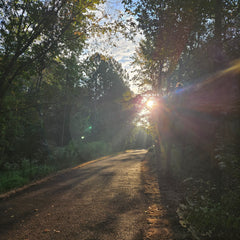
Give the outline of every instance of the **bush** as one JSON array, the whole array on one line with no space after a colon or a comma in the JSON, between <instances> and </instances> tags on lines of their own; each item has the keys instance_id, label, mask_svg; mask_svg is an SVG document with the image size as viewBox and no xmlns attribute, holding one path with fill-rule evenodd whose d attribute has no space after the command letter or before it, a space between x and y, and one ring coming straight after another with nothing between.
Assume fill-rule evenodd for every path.
<instances>
[{"instance_id":1,"label":"bush","mask_svg":"<svg viewBox=\"0 0 240 240\"><path fill-rule=\"evenodd\" d=\"M0 192L5 192L12 189L24 186L24 185L29 183L34 180L36 180L42 178L55 171L56 170L54 167L45 165L38 165L36 161L31 161L27 159L23 159L21 162L21 165L13 164L6 163L4 167L4 171L0 172Z\"/></svg>"},{"instance_id":2,"label":"bush","mask_svg":"<svg viewBox=\"0 0 240 240\"><path fill-rule=\"evenodd\" d=\"M21 171L13 171L11 172L4 172L0 173L0 193L3 192L5 192L12 189L20 187L28 183L28 179L23 177L20 172Z\"/></svg>"},{"instance_id":3,"label":"bush","mask_svg":"<svg viewBox=\"0 0 240 240\"><path fill-rule=\"evenodd\" d=\"M101 141L96 141L94 142L83 144L79 146L82 149L79 149L79 152L83 159L86 160L91 160L95 158L110 154L112 153L112 150L110 145L105 142Z\"/></svg>"},{"instance_id":4,"label":"bush","mask_svg":"<svg viewBox=\"0 0 240 240\"><path fill-rule=\"evenodd\" d=\"M106 155L111 154L112 152L111 146L107 143L102 141L98 141L87 143L82 142L84 141L72 141L67 146L63 147L59 147L54 150L52 156L51 160L51 164L55 166L58 170L59 169L70 167L81 163L87 161Z\"/></svg>"},{"instance_id":5,"label":"bush","mask_svg":"<svg viewBox=\"0 0 240 240\"><path fill-rule=\"evenodd\" d=\"M102 141L98 141L87 143L82 141L73 141L65 147L58 147L53 150L53 153L49 156L45 162L47 164L40 164L40 162L36 160L30 160L25 158L20 161L19 160L19 164L13 163L5 163L2 171L0 174L0 192L5 192L11 189L17 188L29 183L34 180L40 179L57 170L58 170L74 166L83 162L87 161L106 155L111 154L112 150L110 144Z\"/></svg>"},{"instance_id":6,"label":"bush","mask_svg":"<svg viewBox=\"0 0 240 240\"><path fill-rule=\"evenodd\" d=\"M187 227L192 234L195 239L212 239L220 240L231 239L240 239L240 212L239 208L240 202L240 189L239 187L233 191L231 190L225 190L219 199L216 198L217 194L216 186L208 182L201 180L196 180L190 179L185 182L188 186L188 189L186 198L185 203L180 205L177 211L180 220L180 224L184 227Z\"/></svg>"}]
</instances>

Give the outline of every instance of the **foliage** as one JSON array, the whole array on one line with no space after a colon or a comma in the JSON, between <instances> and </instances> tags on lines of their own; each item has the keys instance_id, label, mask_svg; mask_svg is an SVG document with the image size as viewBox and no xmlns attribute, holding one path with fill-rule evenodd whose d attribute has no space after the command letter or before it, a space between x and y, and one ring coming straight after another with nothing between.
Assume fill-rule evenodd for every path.
<instances>
[{"instance_id":1,"label":"foliage","mask_svg":"<svg viewBox=\"0 0 240 240\"><path fill-rule=\"evenodd\" d=\"M191 231L195 239L239 239L239 211L237 207L239 203L239 188L240 184L239 173L239 152L237 148L240 133L239 122L239 74L239 60L231 66L231 61L239 58L239 43L240 37L238 16L239 8L239 1L227 1L223 0L209 1L203 1L139 0L123 0L127 11L131 11L138 21L138 25L143 32L144 38L140 43L135 54L133 63L139 66L133 81L137 81L144 95L154 97L156 101L156 106L149 115L152 131L155 138L155 148L161 171L179 180L192 178L187 182L189 186L185 196L185 200L179 209L180 222Z\"/></svg>"},{"instance_id":2,"label":"foliage","mask_svg":"<svg viewBox=\"0 0 240 240\"><path fill-rule=\"evenodd\" d=\"M239 208L238 210L240 193L238 186L235 190L225 190L223 195L219 199L215 199L217 188L209 182L206 182L202 180L188 180L188 189L187 196L185 204L180 204L177 212L181 223L183 227L187 227L194 237L196 239L230 239L239 238L240 234L239 229L240 220L239 215Z\"/></svg>"},{"instance_id":3,"label":"foliage","mask_svg":"<svg viewBox=\"0 0 240 240\"><path fill-rule=\"evenodd\" d=\"M15 186L19 186L25 184L34 179L34 175L41 177L48 173L48 168L53 171L64 168L73 166L82 162L117 151L122 150L125 146L125 139L129 134L128 129L124 129L124 135L120 129L129 118L126 112L122 115L123 111L120 102L121 97L125 90L128 90L123 80L126 76L120 65L113 59L108 59L103 56L100 62L94 61L93 58L81 66L74 53L64 57L62 56L51 60L46 68L40 73L29 78L18 77L20 80L12 92L8 92L4 99L0 121L1 128L0 145L1 157L0 168L2 172L2 176L7 176L2 181L2 187L3 191ZM94 72L101 77L101 84L99 84L98 98L93 100L92 98L95 87L91 85L94 79L89 80ZM87 71L88 67L94 65L96 69L88 72L89 76L83 70ZM30 166L27 167L25 159L28 159ZM5 169L8 164L11 166L9 170Z\"/></svg>"},{"instance_id":4,"label":"foliage","mask_svg":"<svg viewBox=\"0 0 240 240\"><path fill-rule=\"evenodd\" d=\"M38 160L33 161L33 160L24 159L18 163L14 162L12 163L8 162L4 164L4 166L1 171L0 178L0 192L5 192L14 188L17 188L44 177L53 172L66 168L72 167L84 162L103 156L108 155L112 153L111 144L103 142L104 141L85 142L82 140L77 141L71 141L67 146L54 148L54 150L51 155L46 158L45 165L38 164Z\"/></svg>"},{"instance_id":5,"label":"foliage","mask_svg":"<svg viewBox=\"0 0 240 240\"><path fill-rule=\"evenodd\" d=\"M87 35L86 31L88 19L92 17L88 11L94 8L99 1L43 1L19 1L11 0L1 2L1 30L1 56L0 75L1 79L0 86L0 99L1 101L11 86L17 81L17 77L25 74L29 74L33 71L41 71L46 65L47 61L57 56L64 50L66 54L73 51L78 52L81 50Z\"/></svg>"},{"instance_id":6,"label":"foliage","mask_svg":"<svg viewBox=\"0 0 240 240\"><path fill-rule=\"evenodd\" d=\"M97 19L89 12L95 9L99 1L20 1L10 0L1 2L0 18L1 22L0 35L0 130L0 153L1 157L0 166L0 170L6 162L16 162L20 163L25 158L31 159L38 158L39 163L44 162L48 149L44 126L55 114L62 114L64 119L56 124L52 133L60 132L59 142L63 144L69 141L69 134L67 134L69 105L73 104L74 97L70 96L76 83L79 78L78 73L78 63L76 54L80 54L86 39L90 32L91 24ZM74 88L76 93L78 88ZM75 34L80 32L83 34Z\"/></svg>"},{"instance_id":7,"label":"foliage","mask_svg":"<svg viewBox=\"0 0 240 240\"><path fill-rule=\"evenodd\" d=\"M112 147L118 151L123 147L125 141L124 139L128 136L131 117L130 111L123 109L121 101L125 92L130 91L125 82L128 78L126 71L124 71L119 63L115 60L113 58L96 53L87 59L82 67L83 75L81 84L88 90L88 97L85 106L89 109L89 123L92 127L91 134L88 134L88 141L93 140L99 140L107 142L112 142ZM84 131L80 137L86 134Z\"/></svg>"},{"instance_id":8,"label":"foliage","mask_svg":"<svg viewBox=\"0 0 240 240\"><path fill-rule=\"evenodd\" d=\"M36 175L35 167L40 173L43 166L57 169L68 166L112 151L113 144L109 144L127 119L127 115L121 116L122 109L118 101L127 88L124 81L126 74L118 63L113 59L101 56L101 61L97 61L93 57L83 64L79 60L87 39L92 35L119 29L123 27L116 22L111 24L111 29L107 23L103 24L104 17L97 13L98 4L105 2L100 0L88 1L50 1L22 1L8 0L0 3L0 91L0 171L10 177L10 169L6 169L7 165L11 166L15 178L9 186L18 185L32 179L31 172ZM87 75L85 71L101 77L101 83L96 89L97 79L93 76ZM98 88L98 102L93 107L92 98ZM113 143L117 151L119 142L123 143L125 135ZM25 159L29 160L30 167L25 166ZM81 137L89 143L83 144ZM26 178L22 175L22 171L26 172ZM114 121L115 116L118 121ZM94 68L90 69L94 64Z\"/></svg>"},{"instance_id":9,"label":"foliage","mask_svg":"<svg viewBox=\"0 0 240 240\"><path fill-rule=\"evenodd\" d=\"M58 169L61 169L74 166L83 162L85 162L101 156L112 154L111 145L101 141L90 142L88 143L83 140L78 140L80 141L74 141L70 142L67 146L55 148L54 152L53 152L51 161L54 166L57 166Z\"/></svg>"},{"instance_id":10,"label":"foliage","mask_svg":"<svg viewBox=\"0 0 240 240\"><path fill-rule=\"evenodd\" d=\"M13 163L7 163L4 165L4 169L0 171L0 193L8 191L16 188L21 187L31 182L42 178L48 175L56 170L55 167L47 165L40 165L36 163L38 162L33 162L32 160L24 159L21 164L21 166L17 165Z\"/></svg>"},{"instance_id":11,"label":"foliage","mask_svg":"<svg viewBox=\"0 0 240 240\"><path fill-rule=\"evenodd\" d=\"M153 91L159 94L165 93L173 89L177 82L185 83L202 76L215 71L224 67L229 60L238 57L231 50L240 48L236 45L237 38L239 41L239 32L233 24L238 22L237 17L239 7L237 1L200 1L196 3L191 1L165 1L160 0L156 1L148 0L137 1L123 0L127 11L130 10L137 17L139 28L143 30L145 39L141 41L134 57L134 61L140 68L136 77L140 82L149 84L153 87Z\"/></svg>"},{"instance_id":12,"label":"foliage","mask_svg":"<svg viewBox=\"0 0 240 240\"><path fill-rule=\"evenodd\" d=\"M141 126L135 126L135 128L133 128L132 133L128 139L126 144L129 149L146 149L152 146L152 137L149 133L147 129Z\"/></svg>"}]
</instances>

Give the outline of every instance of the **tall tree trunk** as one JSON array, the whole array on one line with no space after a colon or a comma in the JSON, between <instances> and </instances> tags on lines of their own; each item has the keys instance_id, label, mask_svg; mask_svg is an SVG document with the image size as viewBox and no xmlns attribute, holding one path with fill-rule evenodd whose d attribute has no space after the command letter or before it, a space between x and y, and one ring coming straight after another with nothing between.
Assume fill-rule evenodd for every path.
<instances>
[{"instance_id":1,"label":"tall tree trunk","mask_svg":"<svg viewBox=\"0 0 240 240\"><path fill-rule=\"evenodd\" d=\"M226 60L224 58L222 41L223 25L222 26L223 5L223 1L221 0L215 0L214 9L215 20L214 27L214 66L215 70L218 70L223 68Z\"/></svg>"},{"instance_id":2,"label":"tall tree trunk","mask_svg":"<svg viewBox=\"0 0 240 240\"><path fill-rule=\"evenodd\" d=\"M61 135L61 146L67 145L71 139L70 128L70 118L71 108L71 104L69 101L69 90L72 87L70 83L68 72L67 71L66 78L66 86L65 97L64 95L65 100L63 112L62 132Z\"/></svg>"},{"instance_id":3,"label":"tall tree trunk","mask_svg":"<svg viewBox=\"0 0 240 240\"><path fill-rule=\"evenodd\" d=\"M215 39L218 44L221 44L222 34L222 14L223 4L222 0L215 0L215 22L214 29Z\"/></svg>"}]
</instances>

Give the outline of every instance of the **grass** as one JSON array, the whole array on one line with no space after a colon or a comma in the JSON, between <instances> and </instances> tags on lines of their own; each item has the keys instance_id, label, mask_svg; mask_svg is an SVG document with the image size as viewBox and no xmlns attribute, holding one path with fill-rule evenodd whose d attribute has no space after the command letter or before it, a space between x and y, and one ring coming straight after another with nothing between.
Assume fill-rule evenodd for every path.
<instances>
[{"instance_id":1,"label":"grass","mask_svg":"<svg viewBox=\"0 0 240 240\"><path fill-rule=\"evenodd\" d=\"M50 166L45 165L41 165L39 166L35 165L30 167L30 166L19 169L1 171L0 174L0 193L3 193L8 191L14 189L21 187L31 182L42 178L57 170L55 168Z\"/></svg>"},{"instance_id":2,"label":"grass","mask_svg":"<svg viewBox=\"0 0 240 240\"><path fill-rule=\"evenodd\" d=\"M73 141L69 145L62 147L58 147L54 149L50 156L46 156L45 164L41 164L36 161L31 161L27 159L23 159L20 164L14 164L6 163L4 169L5 170L0 171L0 193L4 193L11 190L21 187L32 182L43 178L59 170L75 167L88 161L108 155L113 154L110 144L100 141L93 142L89 143L85 143Z\"/></svg>"}]
</instances>

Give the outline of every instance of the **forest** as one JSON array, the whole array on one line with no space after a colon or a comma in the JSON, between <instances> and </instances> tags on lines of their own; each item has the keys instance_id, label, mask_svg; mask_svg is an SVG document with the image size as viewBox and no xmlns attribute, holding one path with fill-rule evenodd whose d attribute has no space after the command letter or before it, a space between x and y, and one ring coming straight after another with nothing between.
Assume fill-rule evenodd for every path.
<instances>
[{"instance_id":1,"label":"forest","mask_svg":"<svg viewBox=\"0 0 240 240\"><path fill-rule=\"evenodd\" d=\"M190 232L194 239L240 239L240 121L239 117L240 93L240 0L203 0L197 1L181 0L122 0L125 14L132 16L131 23L128 17L107 24L97 12L98 6L105 3L105 0L6 0L0 2L0 182L0 193L23 185L59 170L74 166L88 160L129 149L150 147L154 157L158 162L158 173L181 183L185 189L184 198L177 211L180 224ZM132 39L136 36L136 30L142 34L131 63L135 68L133 76L129 76L128 72L112 56L104 54L97 50L92 54L86 54L87 40L109 33ZM130 89L132 85L137 86L137 93Z\"/></svg>"},{"instance_id":2,"label":"forest","mask_svg":"<svg viewBox=\"0 0 240 240\"><path fill-rule=\"evenodd\" d=\"M1 69L0 96L0 172L0 191L5 191L42 177L54 171L73 166L91 159L123 150L129 147L145 147L145 143L141 140L141 136L148 136L141 128L137 130L132 122L136 110L132 108L123 108L122 104L123 94L130 91L128 84L128 74L114 58L96 52L91 55L85 52L86 41L95 34L102 34L111 28L98 23L101 19L95 17L95 12L101 1L40 1L1 1L1 42L0 65ZM148 137L149 145L152 137ZM81 60L82 55L87 56Z\"/></svg>"}]
</instances>

